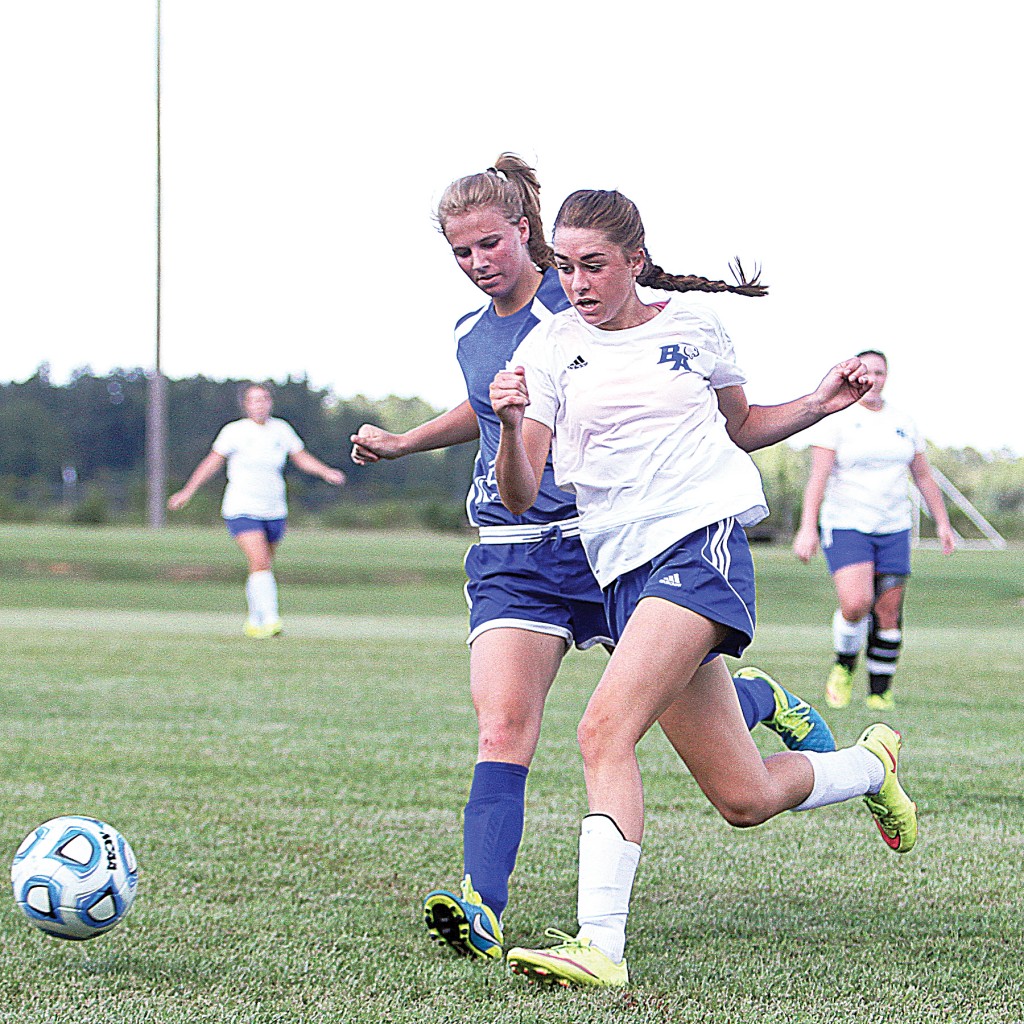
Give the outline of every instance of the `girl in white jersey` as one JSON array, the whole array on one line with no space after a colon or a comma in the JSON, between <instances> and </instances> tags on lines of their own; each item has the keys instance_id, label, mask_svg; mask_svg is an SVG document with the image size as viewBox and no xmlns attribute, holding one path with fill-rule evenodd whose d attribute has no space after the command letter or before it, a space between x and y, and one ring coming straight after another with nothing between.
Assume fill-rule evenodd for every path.
<instances>
[{"instance_id":1,"label":"girl in white jersey","mask_svg":"<svg viewBox=\"0 0 1024 1024\"><path fill-rule=\"evenodd\" d=\"M489 388L496 372L505 367L519 344L568 306L543 233L539 203L540 184L532 170L515 154L503 153L489 170L451 182L441 198L436 217L460 268L491 301L458 321L456 354L466 380L468 399L452 410L399 436L367 423L352 437L354 462L361 465L478 439L480 447L466 509L481 538L466 555L466 592L470 607L470 686L478 723L477 758L464 815L463 876L460 888L432 890L423 903L428 935L461 954L490 961L502 957L503 917L509 899L509 883L523 833L526 779L537 745L545 702L562 659L572 644L582 649L610 641L602 597L580 543L578 514L572 496L556 486L549 464L531 507L514 516L502 504L493 475L501 426L490 405ZM746 667L734 681L748 728L761 721L790 747L834 750L832 734L817 712L756 668ZM692 286L718 289L717 283L695 280ZM459 727L440 718L439 733Z\"/></svg>"},{"instance_id":2,"label":"girl in white jersey","mask_svg":"<svg viewBox=\"0 0 1024 1024\"><path fill-rule=\"evenodd\" d=\"M644 305L635 285L685 291L690 279L673 277L651 263L637 207L617 192L582 191L569 196L556 218L554 244L557 268L572 308L554 317L542 337L530 337L515 359L525 364L497 375L490 391L494 410L503 423L495 471L503 500L513 512L531 506L545 460L552 451L556 481L576 494L583 543L601 586L616 648L578 728L590 809L581 829L577 937L550 930L561 941L551 949L509 951L511 970L558 984L623 985L629 979L623 954L629 900L643 833L643 793L635 747L654 722L661 722L696 781L725 819L739 827L755 826L785 809L808 809L863 795L888 846L905 853L916 841L916 809L895 776L901 737L883 724L870 727L854 747L828 753L784 753L762 760L741 718L735 692L720 653L739 655L754 633L753 567L742 528L767 514L759 476L745 451L776 442L859 399L868 387L859 358L836 366L812 395L778 407L748 407L730 341L713 315L686 308L673 297L667 304Z\"/></svg>"},{"instance_id":3,"label":"girl in white jersey","mask_svg":"<svg viewBox=\"0 0 1024 1024\"><path fill-rule=\"evenodd\" d=\"M221 510L228 530L246 556L249 573L246 585L248 616L244 631L250 638L263 639L279 635L282 630L278 609L277 587L272 568L274 553L285 531L287 508L283 468L288 458L302 470L338 487L346 482L343 471L328 466L309 453L289 423L271 416L273 401L268 386L251 384L242 391L241 404L245 417L224 426L215 439L211 451L195 469L183 488L168 498L169 510L184 508L196 491L226 465L227 479Z\"/></svg>"},{"instance_id":4,"label":"girl in white jersey","mask_svg":"<svg viewBox=\"0 0 1024 1024\"><path fill-rule=\"evenodd\" d=\"M893 707L891 686L902 644L902 610L910 563L912 511L908 488L908 469L934 520L943 554L953 553L955 538L940 490L932 475L923 438L911 419L882 399L887 373L887 357L875 349L859 353L867 368L872 388L856 405L819 425L811 434L811 472L804 492L801 522L793 544L795 554L807 564L818 548L819 513L822 550L837 591L838 607L833 617L835 662L826 682L826 699L832 707L846 707L851 699L853 674L859 652L866 645L866 665L869 676L868 708L880 712Z\"/></svg>"}]
</instances>

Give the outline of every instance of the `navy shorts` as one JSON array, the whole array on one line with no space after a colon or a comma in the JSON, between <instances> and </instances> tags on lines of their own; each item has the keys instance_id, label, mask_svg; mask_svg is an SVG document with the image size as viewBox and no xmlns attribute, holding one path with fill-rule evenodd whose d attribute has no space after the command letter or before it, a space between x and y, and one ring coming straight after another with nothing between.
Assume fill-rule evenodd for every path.
<instances>
[{"instance_id":1,"label":"navy shorts","mask_svg":"<svg viewBox=\"0 0 1024 1024\"><path fill-rule=\"evenodd\" d=\"M263 532L269 544L278 544L285 533L286 523L286 518L272 519L263 519L241 516L223 519L231 536L236 537L241 534L249 532Z\"/></svg>"},{"instance_id":2,"label":"navy shorts","mask_svg":"<svg viewBox=\"0 0 1024 1024\"><path fill-rule=\"evenodd\" d=\"M874 573L909 576L911 571L910 558L910 530L886 534L867 534L856 530L841 529L837 530L823 530L821 534L821 547L831 574L850 565L861 563L874 563Z\"/></svg>"},{"instance_id":3,"label":"navy shorts","mask_svg":"<svg viewBox=\"0 0 1024 1024\"><path fill-rule=\"evenodd\" d=\"M588 563L578 536L563 536L560 528L552 527L537 541L526 543L477 543L467 551L465 566L468 578L465 591L470 614L470 631L467 643L471 644L481 633L494 628L517 628L561 637L567 645L585 649L599 643L611 643L602 594Z\"/></svg>"},{"instance_id":4,"label":"navy shorts","mask_svg":"<svg viewBox=\"0 0 1024 1024\"><path fill-rule=\"evenodd\" d=\"M615 579L605 592L606 610L613 637L617 641L640 600L646 597L659 597L695 612L712 621L726 626L729 632L722 642L711 651L705 662L720 654L739 657L753 638L756 621L754 571L748 542L741 526L730 518L698 530L679 541L647 563Z\"/></svg>"}]
</instances>

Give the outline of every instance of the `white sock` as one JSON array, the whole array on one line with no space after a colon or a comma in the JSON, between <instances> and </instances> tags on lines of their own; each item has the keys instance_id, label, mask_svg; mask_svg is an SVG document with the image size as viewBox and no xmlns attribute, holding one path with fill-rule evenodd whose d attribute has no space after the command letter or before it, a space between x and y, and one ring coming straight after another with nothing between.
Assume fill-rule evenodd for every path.
<instances>
[{"instance_id":1,"label":"white sock","mask_svg":"<svg viewBox=\"0 0 1024 1024\"><path fill-rule=\"evenodd\" d=\"M250 616L257 625L268 625L279 620L277 587L275 578L271 570L265 570L250 574L247 581L246 590L250 611Z\"/></svg>"},{"instance_id":2,"label":"white sock","mask_svg":"<svg viewBox=\"0 0 1024 1024\"><path fill-rule=\"evenodd\" d=\"M869 616L865 616L859 620L852 622L845 619L838 608L833 617L832 627L833 631L834 649L837 654L850 656L858 654L866 642L869 625Z\"/></svg>"},{"instance_id":3,"label":"white sock","mask_svg":"<svg viewBox=\"0 0 1024 1024\"><path fill-rule=\"evenodd\" d=\"M804 751L799 752L810 761L814 775L812 791L804 801L792 810L803 811L878 792L884 780L885 771L881 761L875 754L861 746L854 746L827 753Z\"/></svg>"},{"instance_id":4,"label":"white sock","mask_svg":"<svg viewBox=\"0 0 1024 1024\"><path fill-rule=\"evenodd\" d=\"M592 814L583 819L579 848L578 920L580 925L579 937L588 939L614 962L621 962L624 952L626 924L632 887L641 852L640 846L625 840L613 820L606 815Z\"/></svg>"}]
</instances>

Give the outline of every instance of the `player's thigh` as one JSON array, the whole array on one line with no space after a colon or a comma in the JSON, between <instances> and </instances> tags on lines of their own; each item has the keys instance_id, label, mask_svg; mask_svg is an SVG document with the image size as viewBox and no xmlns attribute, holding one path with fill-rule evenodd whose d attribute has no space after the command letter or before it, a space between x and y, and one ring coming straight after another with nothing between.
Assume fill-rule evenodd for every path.
<instances>
[{"instance_id":1,"label":"player's thigh","mask_svg":"<svg viewBox=\"0 0 1024 1024\"><path fill-rule=\"evenodd\" d=\"M689 609L657 597L646 597L639 602L629 619L587 708L580 729L581 744L594 748L624 748L634 746L662 714L686 689L706 655L726 634L726 628Z\"/></svg>"},{"instance_id":2,"label":"player's thigh","mask_svg":"<svg viewBox=\"0 0 1024 1024\"><path fill-rule=\"evenodd\" d=\"M870 612L874 601L874 562L857 562L836 570L833 575L833 579L841 611L848 621L859 619Z\"/></svg>"},{"instance_id":3,"label":"player's thigh","mask_svg":"<svg viewBox=\"0 0 1024 1024\"><path fill-rule=\"evenodd\" d=\"M539 720L547 696L566 650L566 642L561 636L520 628L501 627L485 630L472 641L470 660L471 693L478 716L482 719L493 714L535 718Z\"/></svg>"},{"instance_id":4,"label":"player's thigh","mask_svg":"<svg viewBox=\"0 0 1024 1024\"><path fill-rule=\"evenodd\" d=\"M697 669L689 684L659 718L659 724L700 787L716 807L735 807L750 800L759 803L769 782L763 760L746 726L731 676L723 658L719 657Z\"/></svg>"},{"instance_id":5,"label":"player's thigh","mask_svg":"<svg viewBox=\"0 0 1024 1024\"><path fill-rule=\"evenodd\" d=\"M263 530L248 530L235 535L234 539L246 557L250 572L266 571L272 567L273 550Z\"/></svg>"}]
</instances>

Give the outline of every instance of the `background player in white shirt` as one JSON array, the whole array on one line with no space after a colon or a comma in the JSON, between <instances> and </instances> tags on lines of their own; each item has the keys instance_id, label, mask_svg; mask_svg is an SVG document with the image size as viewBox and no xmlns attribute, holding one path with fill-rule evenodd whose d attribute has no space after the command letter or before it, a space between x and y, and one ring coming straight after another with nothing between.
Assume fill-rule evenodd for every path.
<instances>
[{"instance_id":1,"label":"background player in white shirt","mask_svg":"<svg viewBox=\"0 0 1024 1024\"><path fill-rule=\"evenodd\" d=\"M807 564L818 548L820 519L821 546L835 585L839 606L833 616L833 635L836 658L826 683L826 698L833 708L849 705L857 656L866 643L866 665L869 676L868 708L879 712L893 706L891 686L902 644L902 610L910 563L912 508L908 488L908 469L934 521L944 555L954 552L955 538L940 490L932 475L922 436L909 416L891 407L882 397L888 371L886 355L874 349L859 353L868 371L871 389L857 404L818 425L811 434L811 470L804 494L801 522L792 547L797 556Z\"/></svg>"},{"instance_id":2,"label":"background player in white shirt","mask_svg":"<svg viewBox=\"0 0 1024 1024\"><path fill-rule=\"evenodd\" d=\"M523 834L526 778L536 750L545 702L565 653L573 644L582 649L610 641L602 596L579 539L579 519L573 496L556 486L550 464L544 467L538 492L530 507L514 515L502 504L493 472L501 426L490 404L489 385L521 343L569 305L553 265L553 253L543 237L537 176L518 156L504 152L487 172L462 177L449 185L440 201L436 217L460 268L491 301L457 321L457 355L469 396L463 404L401 435L367 423L352 437L354 462L364 465L479 438L479 451L466 506L470 523L479 528L479 543L472 546L465 561L470 617L470 686L478 723L477 758L464 815L463 876L460 891L434 890L424 900L424 918L429 935L461 954L486 960L501 958L509 883ZM780 735L787 747L834 750L832 735L818 713L757 669L746 667L733 681L749 729L759 721ZM692 286L718 290L726 285L694 279Z\"/></svg>"},{"instance_id":3,"label":"background player in white shirt","mask_svg":"<svg viewBox=\"0 0 1024 1024\"><path fill-rule=\"evenodd\" d=\"M272 569L274 554L285 530L287 509L283 468L289 457L298 468L338 487L347 479L341 470L328 466L308 452L288 422L271 416L273 401L268 386L251 384L242 391L241 404L245 417L225 425L216 437L210 452L195 469L183 488L169 497L167 507L173 511L185 506L197 490L226 466L227 481L221 509L227 528L247 558L249 574L246 585L248 616L244 631L247 636L260 640L281 634L282 627L278 609L277 585Z\"/></svg>"},{"instance_id":4,"label":"background player in white shirt","mask_svg":"<svg viewBox=\"0 0 1024 1024\"><path fill-rule=\"evenodd\" d=\"M689 279L670 276L650 261L639 212L618 192L581 191L566 199L555 222L555 263L572 308L554 317L541 337L519 350L527 367L499 372L491 388L492 407L503 423L495 471L503 500L513 512L530 507L540 486L542 467L553 449L556 482L576 492L583 543L603 588L615 650L579 726L590 813L583 821L580 842L577 937L554 932L560 943L548 950L512 949L507 958L512 971L559 984L622 985L629 979L623 954L629 900L643 833L643 791L635 745L658 720L701 788L727 821L741 827L756 825L785 809L807 809L863 795L887 845L903 853L916 842L916 809L896 780L900 736L881 723L868 729L854 747L832 752L782 753L762 760L745 726L721 652L738 656L754 634L753 566L742 527L767 515L758 472L745 452L780 440L859 399L869 387L859 358L835 366L813 394L778 407L748 407L729 340L713 315L694 313L676 300L647 306L637 294L636 285L686 291Z\"/></svg>"}]
</instances>

